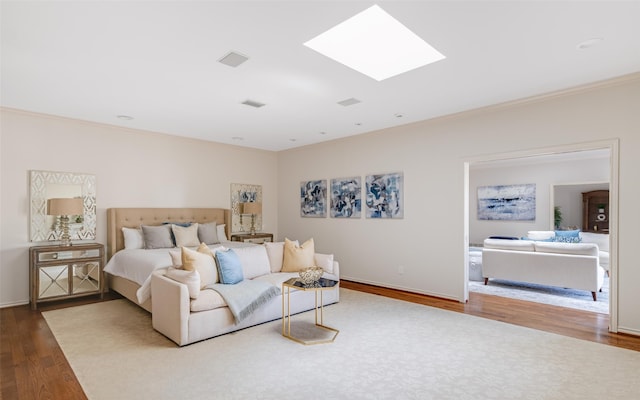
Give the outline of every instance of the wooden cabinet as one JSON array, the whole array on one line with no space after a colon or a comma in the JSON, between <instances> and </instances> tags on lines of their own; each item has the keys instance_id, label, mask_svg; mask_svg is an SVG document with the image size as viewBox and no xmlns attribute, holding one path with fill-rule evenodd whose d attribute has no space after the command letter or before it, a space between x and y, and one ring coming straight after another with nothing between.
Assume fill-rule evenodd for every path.
<instances>
[{"instance_id":1,"label":"wooden cabinet","mask_svg":"<svg viewBox=\"0 0 640 400\"><path fill-rule=\"evenodd\" d=\"M252 235L250 234L235 234L231 235L231 240L234 241L247 242L252 243L261 244L265 242L273 242L273 234L269 233L257 233Z\"/></svg>"},{"instance_id":2,"label":"wooden cabinet","mask_svg":"<svg viewBox=\"0 0 640 400\"><path fill-rule=\"evenodd\" d=\"M69 246L52 245L30 247L30 283L31 289L30 300L32 309L36 309L39 302L51 301L95 294L103 296L104 288L103 270L104 266L104 245L97 243L86 243Z\"/></svg>"},{"instance_id":3,"label":"wooden cabinet","mask_svg":"<svg viewBox=\"0 0 640 400\"><path fill-rule=\"evenodd\" d=\"M604 233L609 233L609 190L595 190L597 191L584 192L582 193L583 199L583 215L582 230L583 232Z\"/></svg>"}]
</instances>

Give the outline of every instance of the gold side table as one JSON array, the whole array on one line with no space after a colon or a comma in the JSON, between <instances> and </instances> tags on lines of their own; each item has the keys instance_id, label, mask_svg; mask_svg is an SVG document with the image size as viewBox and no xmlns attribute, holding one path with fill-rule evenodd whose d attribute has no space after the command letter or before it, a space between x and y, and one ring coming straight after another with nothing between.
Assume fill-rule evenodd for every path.
<instances>
[{"instance_id":1,"label":"gold side table","mask_svg":"<svg viewBox=\"0 0 640 400\"><path fill-rule=\"evenodd\" d=\"M322 295L325 290L337 290L338 281L322 278L311 284L304 284L296 278L292 278L282 283L282 335L287 338L306 345L325 343L329 343L334 341L339 332L337 329L324 325L323 320L323 300ZM320 335L313 335L319 337L308 338L304 338L299 335L293 334L291 328L290 295L292 290L299 291L313 291L315 298L315 324L310 326Z\"/></svg>"}]
</instances>

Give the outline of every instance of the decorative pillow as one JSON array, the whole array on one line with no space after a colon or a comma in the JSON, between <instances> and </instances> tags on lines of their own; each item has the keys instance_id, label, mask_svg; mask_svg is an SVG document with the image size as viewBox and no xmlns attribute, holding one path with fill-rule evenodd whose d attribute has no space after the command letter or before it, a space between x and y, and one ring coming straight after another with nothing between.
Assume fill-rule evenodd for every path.
<instances>
[{"instance_id":1,"label":"decorative pillow","mask_svg":"<svg viewBox=\"0 0 640 400\"><path fill-rule=\"evenodd\" d=\"M285 242L266 242L263 244L266 249L269 260L271 272L276 273L281 271L283 263L284 251L284 246ZM299 246L298 240L294 241L296 246Z\"/></svg>"},{"instance_id":2,"label":"decorative pillow","mask_svg":"<svg viewBox=\"0 0 640 400\"><path fill-rule=\"evenodd\" d=\"M171 226L169 225L150 226L142 225L141 227L143 232L145 247L146 249L165 248L169 248L174 247L173 242L171 236Z\"/></svg>"},{"instance_id":3,"label":"decorative pillow","mask_svg":"<svg viewBox=\"0 0 640 400\"><path fill-rule=\"evenodd\" d=\"M218 276L214 258L210 254L200 251L200 247L197 251L182 247L182 263L183 269L191 271L196 269L199 273L201 282L199 287L203 288L208 285L218 282Z\"/></svg>"},{"instance_id":4,"label":"decorative pillow","mask_svg":"<svg viewBox=\"0 0 640 400\"><path fill-rule=\"evenodd\" d=\"M528 231L527 234L527 239L530 240L536 240L541 241L553 239L555 236L555 232L553 231Z\"/></svg>"},{"instance_id":5,"label":"decorative pillow","mask_svg":"<svg viewBox=\"0 0 640 400\"><path fill-rule=\"evenodd\" d=\"M144 248L144 238L143 233L141 228L131 228L123 227L122 230L124 238L124 249L140 249Z\"/></svg>"},{"instance_id":6,"label":"decorative pillow","mask_svg":"<svg viewBox=\"0 0 640 400\"><path fill-rule=\"evenodd\" d=\"M166 276L169 278L184 284L187 286L189 294L191 299L197 299L200 292L201 286L201 281L200 276L197 270L191 270L178 269L171 267L167 268Z\"/></svg>"},{"instance_id":7,"label":"decorative pillow","mask_svg":"<svg viewBox=\"0 0 640 400\"><path fill-rule=\"evenodd\" d=\"M564 231L558 230L560 231L555 231L555 237L554 241L556 242L573 243L577 243L581 242L580 230L572 230Z\"/></svg>"},{"instance_id":8,"label":"decorative pillow","mask_svg":"<svg viewBox=\"0 0 640 400\"><path fill-rule=\"evenodd\" d=\"M207 244L216 244L220 242L217 232L216 222L212 222L208 223L200 224L198 226L197 234L200 242Z\"/></svg>"},{"instance_id":9,"label":"decorative pillow","mask_svg":"<svg viewBox=\"0 0 640 400\"><path fill-rule=\"evenodd\" d=\"M175 240L176 247L192 247L199 246L200 242L198 238L198 228L199 224L193 223L187 227L183 227L172 223L171 227Z\"/></svg>"},{"instance_id":10,"label":"decorative pillow","mask_svg":"<svg viewBox=\"0 0 640 400\"><path fill-rule=\"evenodd\" d=\"M240 261L242 268L244 279L251 279L255 277L265 275L271 273L269 258L265 246L248 246L246 247L242 247L234 248L234 251L237 255Z\"/></svg>"},{"instance_id":11,"label":"decorative pillow","mask_svg":"<svg viewBox=\"0 0 640 400\"><path fill-rule=\"evenodd\" d=\"M177 268L178 268L182 267L182 253L181 249L171 249L173 250L169 250L169 253L172 261L172 265Z\"/></svg>"},{"instance_id":12,"label":"decorative pillow","mask_svg":"<svg viewBox=\"0 0 640 400\"><path fill-rule=\"evenodd\" d=\"M244 280L241 262L234 250L230 249L224 251L220 250L215 252L215 259L216 259L220 276L220 281L224 284L235 284Z\"/></svg>"},{"instance_id":13,"label":"decorative pillow","mask_svg":"<svg viewBox=\"0 0 640 400\"><path fill-rule=\"evenodd\" d=\"M226 224L222 224L216 226L218 240L221 242L222 241L228 241L228 239L226 235L225 228Z\"/></svg>"},{"instance_id":14,"label":"decorative pillow","mask_svg":"<svg viewBox=\"0 0 640 400\"><path fill-rule=\"evenodd\" d=\"M321 254L317 253L314 255L315 265L322 268L323 268L325 272L332 274L333 272L333 265L334 255L332 254Z\"/></svg>"},{"instance_id":15,"label":"decorative pillow","mask_svg":"<svg viewBox=\"0 0 640 400\"><path fill-rule=\"evenodd\" d=\"M311 238L301 245L297 246L294 241L285 238L283 261L282 272L297 272L305 268L315 266L315 261L314 257L315 251L313 238Z\"/></svg>"}]
</instances>

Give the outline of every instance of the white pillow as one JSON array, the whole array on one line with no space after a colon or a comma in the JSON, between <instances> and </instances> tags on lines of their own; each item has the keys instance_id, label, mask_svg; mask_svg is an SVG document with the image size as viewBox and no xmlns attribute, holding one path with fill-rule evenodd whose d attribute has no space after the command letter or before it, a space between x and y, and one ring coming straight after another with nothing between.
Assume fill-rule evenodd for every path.
<instances>
[{"instance_id":1,"label":"white pillow","mask_svg":"<svg viewBox=\"0 0 640 400\"><path fill-rule=\"evenodd\" d=\"M191 299L196 299L200 293L200 289L201 281L200 276L197 270L190 271L182 269L178 269L171 267L167 268L166 276L169 278L184 284L187 286L189 294Z\"/></svg>"},{"instance_id":2,"label":"white pillow","mask_svg":"<svg viewBox=\"0 0 640 400\"><path fill-rule=\"evenodd\" d=\"M269 260L271 272L276 273L281 271L283 263L284 253L284 242L264 242L264 246L266 249ZM294 241L296 246L300 246L298 240Z\"/></svg>"},{"instance_id":3,"label":"white pillow","mask_svg":"<svg viewBox=\"0 0 640 400\"><path fill-rule=\"evenodd\" d=\"M173 250L169 250L169 253L172 260L172 265L175 267L182 267L182 253L181 249L175 249Z\"/></svg>"},{"instance_id":4,"label":"white pillow","mask_svg":"<svg viewBox=\"0 0 640 400\"><path fill-rule=\"evenodd\" d=\"M171 228L175 238L176 247L196 247L200 245L200 242L198 236L198 223L194 223L187 227L183 227L178 225L172 224Z\"/></svg>"},{"instance_id":5,"label":"white pillow","mask_svg":"<svg viewBox=\"0 0 640 400\"><path fill-rule=\"evenodd\" d=\"M244 279L251 279L255 277L265 275L271 273L269 258L265 247L261 246L250 246L246 247L239 247L233 249L241 263Z\"/></svg>"},{"instance_id":6,"label":"white pillow","mask_svg":"<svg viewBox=\"0 0 640 400\"><path fill-rule=\"evenodd\" d=\"M218 239L220 241L228 241L225 230L225 224L221 224L216 226Z\"/></svg>"},{"instance_id":7,"label":"white pillow","mask_svg":"<svg viewBox=\"0 0 640 400\"><path fill-rule=\"evenodd\" d=\"M124 249L140 249L144 248L144 238L143 233L141 228L132 228L122 227L122 230L124 238Z\"/></svg>"},{"instance_id":8,"label":"white pillow","mask_svg":"<svg viewBox=\"0 0 640 400\"><path fill-rule=\"evenodd\" d=\"M323 268L325 272L332 274L333 272L333 262L334 258L333 254L323 254L317 253L314 255L316 266Z\"/></svg>"}]
</instances>

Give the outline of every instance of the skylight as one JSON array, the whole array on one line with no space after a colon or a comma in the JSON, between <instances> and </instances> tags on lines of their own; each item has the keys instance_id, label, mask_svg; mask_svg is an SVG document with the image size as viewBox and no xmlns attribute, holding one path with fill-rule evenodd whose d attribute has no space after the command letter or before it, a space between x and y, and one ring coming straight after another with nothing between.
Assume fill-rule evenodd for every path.
<instances>
[{"instance_id":1,"label":"skylight","mask_svg":"<svg viewBox=\"0 0 640 400\"><path fill-rule=\"evenodd\" d=\"M446 57L378 6L374 5L303 44L304 45L342 64L366 75L376 80L380 81L443 59Z\"/></svg>"}]
</instances>

